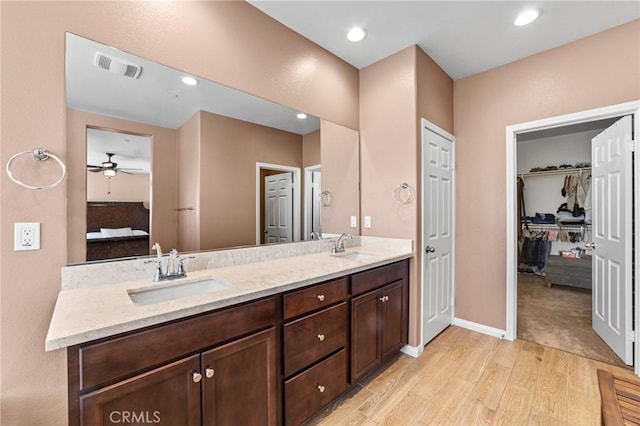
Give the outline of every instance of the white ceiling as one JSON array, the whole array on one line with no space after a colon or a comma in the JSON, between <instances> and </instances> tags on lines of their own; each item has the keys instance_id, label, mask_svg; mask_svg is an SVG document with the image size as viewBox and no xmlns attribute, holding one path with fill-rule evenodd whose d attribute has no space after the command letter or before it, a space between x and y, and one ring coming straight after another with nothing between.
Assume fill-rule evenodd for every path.
<instances>
[{"instance_id":1,"label":"white ceiling","mask_svg":"<svg viewBox=\"0 0 640 426\"><path fill-rule=\"evenodd\" d=\"M199 110L210 112L303 135L319 129L319 120L311 115L305 120L296 119L296 110L200 78L200 84L192 87L182 84L181 79L186 73L130 54L122 51L67 32L66 43L66 85L67 105L72 108L173 129L180 127L189 118ZM97 51L125 63L143 67L140 76L135 79L111 73L94 65Z\"/></svg>"},{"instance_id":2,"label":"white ceiling","mask_svg":"<svg viewBox=\"0 0 640 426\"><path fill-rule=\"evenodd\" d=\"M265 13L356 67L363 68L400 50L414 44L418 45L454 79L466 77L596 33L640 17L640 1L438 1L279 1L247 0ZM543 9L542 17L528 26L515 28L513 21L521 10L532 7ZM356 25L365 27L368 32L367 38L358 44L346 41L346 31Z\"/></svg>"},{"instance_id":3,"label":"white ceiling","mask_svg":"<svg viewBox=\"0 0 640 426\"><path fill-rule=\"evenodd\" d=\"M180 80L186 73L144 59L76 35L67 32L66 45L66 79L67 105L71 108L173 129L178 128L196 112L202 110L302 135L319 129L319 119L310 115L305 121L296 118L297 111L201 78L197 86L191 87L184 85ZM129 173L150 173L150 137L95 129L87 129L87 165L99 166L108 159L106 152L115 154L112 160L118 164L118 168L133 169ZM99 52L125 63L143 67L139 78L135 79L111 73L95 66L95 56Z\"/></svg>"}]
</instances>

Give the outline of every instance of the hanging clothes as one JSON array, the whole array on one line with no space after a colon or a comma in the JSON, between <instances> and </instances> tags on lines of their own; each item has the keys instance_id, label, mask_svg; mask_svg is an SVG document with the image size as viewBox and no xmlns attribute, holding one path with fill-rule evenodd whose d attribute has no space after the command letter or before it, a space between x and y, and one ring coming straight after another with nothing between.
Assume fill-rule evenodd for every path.
<instances>
[{"instance_id":1,"label":"hanging clothes","mask_svg":"<svg viewBox=\"0 0 640 426\"><path fill-rule=\"evenodd\" d=\"M526 217L526 213L524 199L524 182L522 178L518 176L517 181L517 197L518 201L517 208L517 214L520 221L524 221L524 225L528 230L528 225ZM523 229L522 224L518 228L518 240L521 241L523 234Z\"/></svg>"}]
</instances>

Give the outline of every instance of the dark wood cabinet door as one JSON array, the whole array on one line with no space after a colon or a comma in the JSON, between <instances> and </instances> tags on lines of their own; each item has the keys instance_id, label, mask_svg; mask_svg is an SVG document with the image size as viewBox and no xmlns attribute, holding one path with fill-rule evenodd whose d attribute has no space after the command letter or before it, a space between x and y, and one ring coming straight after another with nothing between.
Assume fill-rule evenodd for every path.
<instances>
[{"instance_id":1,"label":"dark wood cabinet door","mask_svg":"<svg viewBox=\"0 0 640 426\"><path fill-rule=\"evenodd\" d=\"M130 424L158 424L195 426L200 425L201 387L198 379L192 376L200 371L200 355L195 355L120 382L80 397L81 417L81 425L98 426Z\"/></svg>"},{"instance_id":2,"label":"dark wood cabinet door","mask_svg":"<svg viewBox=\"0 0 640 426\"><path fill-rule=\"evenodd\" d=\"M351 301L351 313L352 317L351 332L351 384L355 383L361 377L372 370L381 363L379 340L378 337L380 325L379 320L380 316L381 290L370 292L354 298Z\"/></svg>"},{"instance_id":3,"label":"dark wood cabinet door","mask_svg":"<svg viewBox=\"0 0 640 426\"><path fill-rule=\"evenodd\" d=\"M382 288L382 296L384 300L381 304L381 331L380 335L381 341L381 353L382 361L398 352L407 342L407 306L405 292L405 282L402 279Z\"/></svg>"},{"instance_id":4,"label":"dark wood cabinet door","mask_svg":"<svg viewBox=\"0 0 640 426\"><path fill-rule=\"evenodd\" d=\"M269 329L232 342L202 354L202 413L204 426L243 425L276 425L276 389L275 328Z\"/></svg>"}]
</instances>

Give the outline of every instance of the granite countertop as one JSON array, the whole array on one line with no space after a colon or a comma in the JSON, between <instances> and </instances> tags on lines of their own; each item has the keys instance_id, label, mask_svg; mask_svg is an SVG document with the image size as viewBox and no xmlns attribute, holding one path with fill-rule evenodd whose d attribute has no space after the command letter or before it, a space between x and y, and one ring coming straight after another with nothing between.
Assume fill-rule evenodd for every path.
<instances>
[{"instance_id":1,"label":"granite countertop","mask_svg":"<svg viewBox=\"0 0 640 426\"><path fill-rule=\"evenodd\" d=\"M412 257L414 252L405 248L388 248L374 246L348 249L346 253L361 252L362 256L355 255L338 257L323 253L307 254L271 260L190 272L182 279L154 283L151 279L126 281L86 288L64 289L59 293L45 343L46 350L50 351L126 332L272 295ZM172 300L145 305L132 303L127 291L202 280L212 276L226 284L223 288L197 295L180 297Z\"/></svg>"}]
</instances>

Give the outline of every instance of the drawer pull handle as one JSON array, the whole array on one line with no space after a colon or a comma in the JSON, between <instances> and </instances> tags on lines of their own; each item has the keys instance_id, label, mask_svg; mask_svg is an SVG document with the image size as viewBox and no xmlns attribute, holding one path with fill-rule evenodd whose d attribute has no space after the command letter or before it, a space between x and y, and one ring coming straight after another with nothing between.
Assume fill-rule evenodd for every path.
<instances>
[{"instance_id":1,"label":"drawer pull handle","mask_svg":"<svg viewBox=\"0 0 640 426\"><path fill-rule=\"evenodd\" d=\"M318 384L317 387L317 388L322 394L325 390L325 386Z\"/></svg>"},{"instance_id":2,"label":"drawer pull handle","mask_svg":"<svg viewBox=\"0 0 640 426\"><path fill-rule=\"evenodd\" d=\"M325 296L322 294L316 296L319 301L322 302L325 300Z\"/></svg>"},{"instance_id":3,"label":"drawer pull handle","mask_svg":"<svg viewBox=\"0 0 640 426\"><path fill-rule=\"evenodd\" d=\"M207 378L211 378L213 377L215 373L213 369L211 368L206 368L205 373L205 374Z\"/></svg>"},{"instance_id":4,"label":"drawer pull handle","mask_svg":"<svg viewBox=\"0 0 640 426\"><path fill-rule=\"evenodd\" d=\"M389 300L389 296L383 296L378 299L382 302L387 302Z\"/></svg>"},{"instance_id":5,"label":"drawer pull handle","mask_svg":"<svg viewBox=\"0 0 640 426\"><path fill-rule=\"evenodd\" d=\"M318 334L317 337L321 342L325 340L325 335L321 334Z\"/></svg>"},{"instance_id":6,"label":"drawer pull handle","mask_svg":"<svg viewBox=\"0 0 640 426\"><path fill-rule=\"evenodd\" d=\"M201 381L202 377L202 375L200 373L196 372L194 372L192 378L193 382L198 383Z\"/></svg>"}]
</instances>

